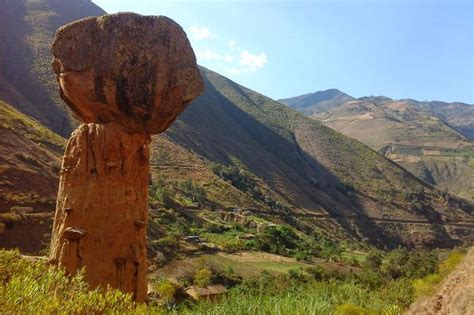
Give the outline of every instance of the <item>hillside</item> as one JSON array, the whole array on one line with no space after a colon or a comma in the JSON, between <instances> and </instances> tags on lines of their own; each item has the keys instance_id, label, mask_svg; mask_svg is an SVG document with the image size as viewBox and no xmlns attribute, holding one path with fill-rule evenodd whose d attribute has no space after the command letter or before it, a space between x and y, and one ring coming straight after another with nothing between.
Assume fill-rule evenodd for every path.
<instances>
[{"instance_id":1,"label":"hillside","mask_svg":"<svg viewBox=\"0 0 474 315\"><path fill-rule=\"evenodd\" d=\"M57 92L56 81L51 69L51 59L50 48L54 34L58 27L74 20L88 16L102 15L106 13L89 0L1 0L0 5L0 98L6 101L24 113L38 120L48 127L61 135L66 136L71 132L75 123L66 107L59 97Z\"/></svg>"},{"instance_id":2,"label":"hillside","mask_svg":"<svg viewBox=\"0 0 474 315\"><path fill-rule=\"evenodd\" d=\"M421 108L426 109L435 114L442 119L452 126L461 133L472 140L474 140L474 106L469 104L461 103L449 103L436 101L426 102L420 102L413 100L405 100L409 103Z\"/></svg>"},{"instance_id":3,"label":"hillside","mask_svg":"<svg viewBox=\"0 0 474 315\"><path fill-rule=\"evenodd\" d=\"M474 121L474 112L470 105L457 103L450 104L439 102L419 102L411 100L402 100L396 101L386 97L365 97L355 100L349 101L332 108L310 115L310 117L366 144L404 167L417 176L440 189L470 200L474 199L474 161L473 157L474 147L474 142L469 139L469 127L470 121Z\"/></svg>"},{"instance_id":4,"label":"hillside","mask_svg":"<svg viewBox=\"0 0 474 315\"><path fill-rule=\"evenodd\" d=\"M232 165L249 171L269 194L283 206L272 210L272 216L289 216L294 225L301 229L319 229L325 225L326 230L343 231L352 238L390 246L397 244L439 246L453 244L457 237L464 238L470 234L471 225L459 223L464 220L472 221L471 215L459 207L469 208L469 204L461 200L445 198L441 193L361 143L346 137L266 97L237 84L211 71L202 69L206 83L206 92L190 106L175 124L161 137L169 140L168 145L178 146L186 153L199 158L203 166L209 161L226 165ZM155 165L160 167L160 171L177 177L191 176L200 182L200 173L182 163L174 162L177 154L157 156L160 151L170 152L170 148L160 147L159 140L155 145ZM260 212L268 211L264 204L259 204ZM185 169L177 176L175 169ZM219 209L221 197L216 199ZM203 184L210 185L206 179Z\"/></svg>"},{"instance_id":5,"label":"hillside","mask_svg":"<svg viewBox=\"0 0 474 315\"><path fill-rule=\"evenodd\" d=\"M167 132L154 138L153 143L150 224L150 238L161 252L164 242L157 242L162 237L175 246L176 238L181 239L190 234L199 233L210 242L218 245L243 246L248 242L234 240L247 234L261 234L264 227L280 224L294 228L299 234L291 236L311 240L317 236L335 241L348 242L357 247L366 242L381 247L394 247L398 245L436 247L452 246L472 238L473 220L471 204L440 192L360 142L347 137L271 99L239 85L214 72L201 68L206 84L206 92L193 103ZM8 91L2 99L27 100L32 106L30 114L64 135L70 129L54 122L70 116L64 105L56 106L54 102L43 102L39 95L56 95L54 84L44 76L49 66L49 55L44 48L34 62L44 65L40 73L18 60L7 66L2 63L3 82L7 82L0 91ZM2 2L6 9L18 11L16 17L28 13L35 25L42 35L34 38L36 47L48 47L54 23L71 19L76 15L102 13L89 1L65 1L40 0L21 2ZM28 82L20 89L13 84L21 77L36 79L44 93L31 94L35 89L26 89ZM24 34L13 31L8 38L15 49L25 49ZM53 176L48 179L51 196L55 195L57 178ZM342 99L349 97L336 91L328 91L326 96L318 96L323 101L333 94ZM11 143L5 143L4 151L15 152L19 149ZM13 103L15 107L23 111L29 110L21 104ZM11 76L19 74L18 68L25 74L12 81ZM6 208L18 205L10 203Z\"/></svg>"},{"instance_id":6,"label":"hillside","mask_svg":"<svg viewBox=\"0 0 474 315\"><path fill-rule=\"evenodd\" d=\"M49 238L44 233L50 233L51 213L54 211L60 165L65 140L44 127L38 122L20 113L6 103L0 101L0 232L1 246L8 247L20 247L28 252L36 251L44 247Z\"/></svg>"},{"instance_id":7,"label":"hillside","mask_svg":"<svg viewBox=\"0 0 474 315\"><path fill-rule=\"evenodd\" d=\"M471 238L473 225L470 205L464 201L444 195L361 143L346 137L266 97L239 85L213 72L202 68L206 84L206 92L194 102L168 131L153 139L152 175L153 183L167 187L173 207L185 221L177 220L189 228L196 222L201 226L208 224L229 225L240 222L256 233L255 227L262 224L282 223L292 226L305 235L323 235L333 240L346 240L354 243L367 242L380 246L394 247L398 245L438 247L449 246ZM197 204L185 196L182 183L190 179L195 186L203 187L206 194L203 202ZM177 215L170 212L160 202L152 203L151 216L160 222L162 215ZM168 235L171 231L152 224L150 231L151 240ZM216 165L227 168L233 167L240 171L232 178L226 178L216 171ZM251 189L234 179L250 181ZM16 146L6 144L7 151L16 152ZM56 188L56 177L49 179L52 187Z\"/></svg>"},{"instance_id":8,"label":"hillside","mask_svg":"<svg viewBox=\"0 0 474 315\"><path fill-rule=\"evenodd\" d=\"M325 111L338 106L346 102L355 99L352 97L336 89L330 89L323 91L319 91L312 93L302 95L295 97L283 99L278 100L278 101L291 107L305 114L306 115L310 115Z\"/></svg>"}]
</instances>

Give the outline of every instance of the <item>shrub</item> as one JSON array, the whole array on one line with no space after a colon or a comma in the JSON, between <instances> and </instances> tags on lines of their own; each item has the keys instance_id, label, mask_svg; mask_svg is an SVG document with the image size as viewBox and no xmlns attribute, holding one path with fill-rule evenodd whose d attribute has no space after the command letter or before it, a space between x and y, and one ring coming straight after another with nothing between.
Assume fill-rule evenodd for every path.
<instances>
[{"instance_id":1,"label":"shrub","mask_svg":"<svg viewBox=\"0 0 474 315\"><path fill-rule=\"evenodd\" d=\"M212 274L211 270L210 270L206 268L201 268L203 269L199 269L195 274L194 279L194 284L200 287L205 287L211 284Z\"/></svg>"},{"instance_id":2,"label":"shrub","mask_svg":"<svg viewBox=\"0 0 474 315\"><path fill-rule=\"evenodd\" d=\"M334 313L338 315L361 315L370 314L365 308L350 303L346 303L341 305L340 305L336 308Z\"/></svg>"},{"instance_id":3,"label":"shrub","mask_svg":"<svg viewBox=\"0 0 474 315\"><path fill-rule=\"evenodd\" d=\"M173 202L173 198L172 194L170 190L166 184L166 182L164 178L160 176L156 181L156 182L152 184L149 190L149 194L151 198L157 201L163 205L164 207L169 208L172 206Z\"/></svg>"},{"instance_id":4,"label":"shrub","mask_svg":"<svg viewBox=\"0 0 474 315\"><path fill-rule=\"evenodd\" d=\"M445 277L460 263L463 258L465 254L462 250L455 250L450 252L446 259L443 260L439 265L438 272L436 273L429 274L419 279L415 279L413 282L414 293L416 297L419 297L428 295L433 294L443 279Z\"/></svg>"},{"instance_id":5,"label":"shrub","mask_svg":"<svg viewBox=\"0 0 474 315\"><path fill-rule=\"evenodd\" d=\"M215 163L211 163L210 166L211 170L218 176L224 180L228 182L233 186L242 191L247 193L257 200L265 204L271 208L269 209L275 210L284 209L285 207L278 201L268 194L266 194L258 187L257 182L254 178L250 172L246 171L235 166L226 166L221 164Z\"/></svg>"},{"instance_id":6,"label":"shrub","mask_svg":"<svg viewBox=\"0 0 474 315\"><path fill-rule=\"evenodd\" d=\"M415 296L417 297L426 296L432 294L435 290L437 286L441 281L443 277L439 274L432 274L420 279L415 279L413 282L413 287L415 292Z\"/></svg>"},{"instance_id":7,"label":"shrub","mask_svg":"<svg viewBox=\"0 0 474 315\"><path fill-rule=\"evenodd\" d=\"M267 229L256 237L255 242L258 249L265 251L284 255L288 255L288 251L298 249L298 247L306 247L303 241L299 237L293 229L285 225L280 225L275 228Z\"/></svg>"},{"instance_id":8,"label":"shrub","mask_svg":"<svg viewBox=\"0 0 474 315\"><path fill-rule=\"evenodd\" d=\"M186 198L191 201L200 205L206 200L207 196L206 192L204 188L198 185L193 183L192 179L188 179L178 184L179 188L181 189L184 196Z\"/></svg>"},{"instance_id":9,"label":"shrub","mask_svg":"<svg viewBox=\"0 0 474 315\"><path fill-rule=\"evenodd\" d=\"M288 280L297 283L295 284L302 283L306 283L308 280L308 276L300 269L290 269L287 274L287 276Z\"/></svg>"},{"instance_id":10,"label":"shrub","mask_svg":"<svg viewBox=\"0 0 474 315\"><path fill-rule=\"evenodd\" d=\"M465 252L461 250L455 250L451 252L450 253L447 258L440 263L439 268L439 273L444 276L448 274L461 262L465 255Z\"/></svg>"},{"instance_id":11,"label":"shrub","mask_svg":"<svg viewBox=\"0 0 474 315\"><path fill-rule=\"evenodd\" d=\"M373 290L381 287L385 282L385 281L380 272L374 271L369 269L365 269L357 275L358 280L364 285L368 287L369 289Z\"/></svg>"},{"instance_id":12,"label":"shrub","mask_svg":"<svg viewBox=\"0 0 474 315\"><path fill-rule=\"evenodd\" d=\"M318 265L317 266L313 266L306 268L306 272L312 276L316 281L326 280L330 278L330 275L322 266Z\"/></svg>"},{"instance_id":13,"label":"shrub","mask_svg":"<svg viewBox=\"0 0 474 315\"><path fill-rule=\"evenodd\" d=\"M236 274L231 266L227 266L224 270L217 270L214 275L213 278L213 282L216 283L220 283L227 287L233 287L241 283L242 281L242 277Z\"/></svg>"},{"instance_id":14,"label":"shrub","mask_svg":"<svg viewBox=\"0 0 474 315\"><path fill-rule=\"evenodd\" d=\"M160 278L154 286L155 290L159 296L162 302L168 307L169 307L174 304L175 304L175 297L177 290L176 286L168 279L164 278Z\"/></svg>"}]
</instances>

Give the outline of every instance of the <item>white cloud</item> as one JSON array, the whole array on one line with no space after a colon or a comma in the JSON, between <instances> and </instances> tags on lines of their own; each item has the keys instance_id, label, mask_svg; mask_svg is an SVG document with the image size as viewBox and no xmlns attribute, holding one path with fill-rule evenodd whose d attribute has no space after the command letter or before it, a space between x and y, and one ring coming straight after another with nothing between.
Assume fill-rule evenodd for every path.
<instances>
[{"instance_id":1,"label":"white cloud","mask_svg":"<svg viewBox=\"0 0 474 315\"><path fill-rule=\"evenodd\" d=\"M234 67L233 68L229 68L225 70L228 72L234 74L240 74L242 71L242 69Z\"/></svg>"},{"instance_id":2,"label":"white cloud","mask_svg":"<svg viewBox=\"0 0 474 315\"><path fill-rule=\"evenodd\" d=\"M232 55L228 54L225 54L222 59L226 62L229 63L233 62L234 59Z\"/></svg>"},{"instance_id":3,"label":"white cloud","mask_svg":"<svg viewBox=\"0 0 474 315\"><path fill-rule=\"evenodd\" d=\"M194 27L190 27L188 30L190 34L190 38L193 40L200 40L208 38L212 36L214 36L213 35L207 27L202 27L192 26Z\"/></svg>"},{"instance_id":4,"label":"white cloud","mask_svg":"<svg viewBox=\"0 0 474 315\"><path fill-rule=\"evenodd\" d=\"M201 49L195 48L197 49L194 49L196 56L198 60L213 61L219 61L223 59L223 58L221 55L214 51L210 49Z\"/></svg>"},{"instance_id":5,"label":"white cloud","mask_svg":"<svg viewBox=\"0 0 474 315\"><path fill-rule=\"evenodd\" d=\"M260 69L262 69L267 62L267 57L265 53L255 54L250 53L246 50L242 50L240 53L240 60L239 62L242 67L247 70L251 72L254 72Z\"/></svg>"},{"instance_id":6,"label":"white cloud","mask_svg":"<svg viewBox=\"0 0 474 315\"><path fill-rule=\"evenodd\" d=\"M212 67L216 67L221 69L228 73L233 74L249 73L259 71L257 70L263 69L267 62L267 55L263 52L256 54L252 53L249 51L238 46L234 40L230 40L228 43L228 47L227 52L221 53L209 48L204 48L196 47L194 49L198 62L208 63Z\"/></svg>"},{"instance_id":7,"label":"white cloud","mask_svg":"<svg viewBox=\"0 0 474 315\"><path fill-rule=\"evenodd\" d=\"M222 61L226 63L231 63L234 61L234 57L230 54L220 54L210 49L203 49L197 48L195 49L194 49L197 59L201 61Z\"/></svg>"}]
</instances>

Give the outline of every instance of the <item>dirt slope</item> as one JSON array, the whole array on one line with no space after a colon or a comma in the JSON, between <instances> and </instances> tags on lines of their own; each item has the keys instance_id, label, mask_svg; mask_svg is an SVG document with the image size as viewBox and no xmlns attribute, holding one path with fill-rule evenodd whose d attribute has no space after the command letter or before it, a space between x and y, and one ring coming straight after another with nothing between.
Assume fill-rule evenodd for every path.
<instances>
[{"instance_id":1,"label":"dirt slope","mask_svg":"<svg viewBox=\"0 0 474 315\"><path fill-rule=\"evenodd\" d=\"M36 121L20 113L6 103L0 101L0 247L11 248L19 247L23 252L34 253L43 248L49 239L51 216L54 210L56 196L58 184L58 176L63 148L65 140L52 132Z\"/></svg>"},{"instance_id":2,"label":"dirt slope","mask_svg":"<svg viewBox=\"0 0 474 315\"><path fill-rule=\"evenodd\" d=\"M407 313L407 315L423 314L428 315L432 314L447 315L469 315L474 314L474 248L471 248L465 258L447 278L436 293L430 298L414 304Z\"/></svg>"}]
</instances>

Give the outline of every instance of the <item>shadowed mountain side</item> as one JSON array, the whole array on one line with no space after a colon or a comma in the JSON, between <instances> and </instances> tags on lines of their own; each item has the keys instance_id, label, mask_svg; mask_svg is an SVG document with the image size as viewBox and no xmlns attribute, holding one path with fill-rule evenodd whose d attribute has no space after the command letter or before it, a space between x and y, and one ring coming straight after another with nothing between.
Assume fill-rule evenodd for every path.
<instances>
[{"instance_id":1,"label":"shadowed mountain side","mask_svg":"<svg viewBox=\"0 0 474 315\"><path fill-rule=\"evenodd\" d=\"M344 136L307 118L264 96L240 86L216 73L203 69L207 91L189 108L166 134L175 143L208 160L228 164L240 164L262 179L269 187L291 205L295 214L305 213L352 221L346 225L351 227L354 234L374 240L388 237L392 239L402 238L404 243L412 243L452 245L453 241L441 225L440 216L448 216L455 221L469 219L470 215L461 209L456 202L447 203L432 187L418 179L397 165L360 143ZM369 227L368 222L375 224L383 230L381 237ZM420 199L418 206L413 203L413 191L417 191ZM414 227L418 221L423 227ZM400 225L393 229L398 220Z\"/></svg>"},{"instance_id":2,"label":"shadowed mountain side","mask_svg":"<svg viewBox=\"0 0 474 315\"><path fill-rule=\"evenodd\" d=\"M0 97L24 113L35 118L48 127L61 135L66 136L70 133L76 123L60 98L57 92L56 81L51 68L51 58L50 49L55 32L61 26L69 22L85 17L105 14L106 13L89 0L0 0Z\"/></svg>"}]
</instances>

